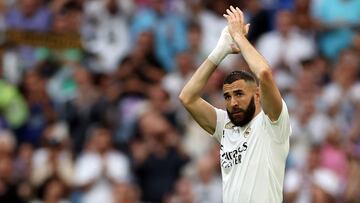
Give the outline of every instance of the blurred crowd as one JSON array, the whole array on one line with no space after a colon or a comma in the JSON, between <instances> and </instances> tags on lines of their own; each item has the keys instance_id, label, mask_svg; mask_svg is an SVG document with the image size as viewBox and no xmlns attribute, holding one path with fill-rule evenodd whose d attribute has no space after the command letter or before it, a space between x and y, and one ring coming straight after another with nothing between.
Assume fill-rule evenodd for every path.
<instances>
[{"instance_id":1,"label":"blurred crowd","mask_svg":"<svg viewBox=\"0 0 360 203\"><path fill-rule=\"evenodd\" d=\"M284 184L284 203L360 203L360 6L360 0L120 0L0 0L0 203L100 203L222 203L222 188L219 159L219 146L190 117L178 101L178 94L187 80L215 46L226 21L222 15L229 5L240 6L251 25L248 38L270 64L277 83L290 112L293 131ZM7 43L6 33L11 30L36 32L50 35L71 33L80 36L82 47L55 48L25 44ZM249 69L240 55L233 55L224 61L212 76L202 96L217 107L224 108L222 94L222 78L229 72L236 69Z\"/></svg>"}]
</instances>

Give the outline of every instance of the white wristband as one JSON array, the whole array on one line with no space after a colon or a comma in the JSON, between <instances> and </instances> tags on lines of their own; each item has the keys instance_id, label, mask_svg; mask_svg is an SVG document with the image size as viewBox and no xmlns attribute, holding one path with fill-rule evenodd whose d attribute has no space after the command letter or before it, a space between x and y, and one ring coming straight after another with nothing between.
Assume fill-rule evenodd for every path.
<instances>
[{"instance_id":1,"label":"white wristband","mask_svg":"<svg viewBox=\"0 0 360 203\"><path fill-rule=\"evenodd\" d=\"M222 48L217 46L213 51L209 54L208 59L216 65L219 65L222 60L226 57L227 53Z\"/></svg>"},{"instance_id":2,"label":"white wristband","mask_svg":"<svg viewBox=\"0 0 360 203\"><path fill-rule=\"evenodd\" d=\"M222 31L221 35L214 50L212 51L208 57L208 59L216 65L219 65L220 63L227 55L232 53L231 43L232 44L233 44L233 40L229 32L228 31L228 27L226 26Z\"/></svg>"}]
</instances>

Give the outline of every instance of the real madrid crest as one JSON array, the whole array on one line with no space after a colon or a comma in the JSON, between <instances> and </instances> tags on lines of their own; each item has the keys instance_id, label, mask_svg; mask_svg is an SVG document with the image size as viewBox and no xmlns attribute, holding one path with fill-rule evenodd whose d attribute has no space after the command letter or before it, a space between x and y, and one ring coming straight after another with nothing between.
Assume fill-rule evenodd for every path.
<instances>
[{"instance_id":1,"label":"real madrid crest","mask_svg":"<svg viewBox=\"0 0 360 203\"><path fill-rule=\"evenodd\" d=\"M249 127L245 130L244 135L244 137L247 138L249 137L251 130L251 128Z\"/></svg>"}]
</instances>

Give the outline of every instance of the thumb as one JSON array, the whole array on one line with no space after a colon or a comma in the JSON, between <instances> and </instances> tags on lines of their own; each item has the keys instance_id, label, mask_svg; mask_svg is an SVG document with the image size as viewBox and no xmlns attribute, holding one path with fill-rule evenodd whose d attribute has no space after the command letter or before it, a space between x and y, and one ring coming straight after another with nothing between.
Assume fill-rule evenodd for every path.
<instances>
[{"instance_id":1,"label":"thumb","mask_svg":"<svg viewBox=\"0 0 360 203\"><path fill-rule=\"evenodd\" d=\"M248 24L250 23L246 24L245 29L245 35L247 35L249 31L250 24Z\"/></svg>"},{"instance_id":2,"label":"thumb","mask_svg":"<svg viewBox=\"0 0 360 203\"><path fill-rule=\"evenodd\" d=\"M236 44L232 43L231 46L232 54L235 54L240 53L241 50L240 49Z\"/></svg>"}]
</instances>

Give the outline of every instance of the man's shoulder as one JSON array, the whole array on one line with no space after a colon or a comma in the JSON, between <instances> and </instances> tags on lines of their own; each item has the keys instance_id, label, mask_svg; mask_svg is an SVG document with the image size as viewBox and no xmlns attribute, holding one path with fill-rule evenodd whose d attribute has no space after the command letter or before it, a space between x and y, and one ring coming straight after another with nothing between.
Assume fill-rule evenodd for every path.
<instances>
[{"instance_id":1,"label":"man's shoulder","mask_svg":"<svg viewBox=\"0 0 360 203\"><path fill-rule=\"evenodd\" d=\"M219 122L219 121L223 123L224 124L228 123L229 121L230 123L230 119L229 119L227 111L223 110L224 109L217 108L215 107L216 114L217 118L217 122Z\"/></svg>"},{"instance_id":2,"label":"man's shoulder","mask_svg":"<svg viewBox=\"0 0 360 203\"><path fill-rule=\"evenodd\" d=\"M289 119L289 114L287 106L284 100L282 98L282 108L280 114L277 119L278 120L271 120L265 112L261 111L263 121L265 121L265 123L272 125L277 125L282 122L287 122Z\"/></svg>"},{"instance_id":3,"label":"man's shoulder","mask_svg":"<svg viewBox=\"0 0 360 203\"><path fill-rule=\"evenodd\" d=\"M225 110L217 108L215 108L216 116L216 124L215 131L211 136L217 139L218 142L221 142L221 138L223 133L223 131L226 127L226 126L229 122L231 123L227 113Z\"/></svg>"}]
</instances>

